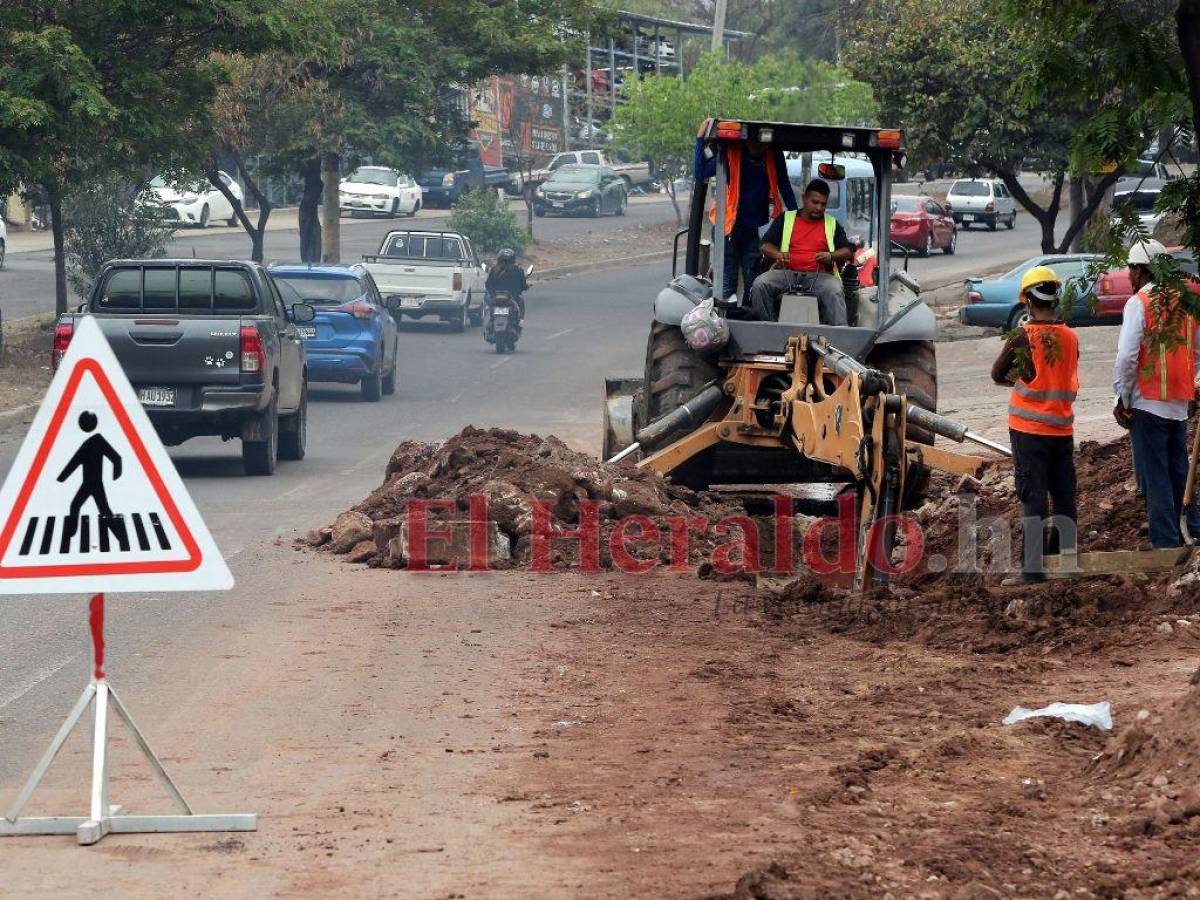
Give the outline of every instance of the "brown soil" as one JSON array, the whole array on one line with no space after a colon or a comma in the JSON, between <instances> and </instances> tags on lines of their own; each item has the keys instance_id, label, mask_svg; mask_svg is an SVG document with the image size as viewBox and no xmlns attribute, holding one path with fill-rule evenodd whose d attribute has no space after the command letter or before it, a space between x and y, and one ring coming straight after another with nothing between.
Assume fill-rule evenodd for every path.
<instances>
[{"instance_id":1,"label":"brown soil","mask_svg":"<svg viewBox=\"0 0 1200 900\"><path fill-rule=\"evenodd\" d=\"M523 262L535 265L535 275L555 268L600 260L642 255L657 251L670 251L675 233L679 230L669 205L664 205L662 215L671 221L632 225L616 229L603 229L550 241L540 240L527 252Z\"/></svg>"},{"instance_id":2,"label":"brown soil","mask_svg":"<svg viewBox=\"0 0 1200 900\"><path fill-rule=\"evenodd\" d=\"M51 314L20 319L3 324L3 351L0 356L0 409L11 409L40 401L51 378L50 359L53 330L55 319Z\"/></svg>"}]
</instances>

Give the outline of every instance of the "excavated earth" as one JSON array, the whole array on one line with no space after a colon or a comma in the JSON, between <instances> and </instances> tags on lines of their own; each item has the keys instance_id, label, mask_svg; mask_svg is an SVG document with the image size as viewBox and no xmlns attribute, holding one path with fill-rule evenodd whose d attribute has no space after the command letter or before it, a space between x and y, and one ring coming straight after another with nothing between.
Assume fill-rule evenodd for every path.
<instances>
[{"instance_id":1,"label":"excavated earth","mask_svg":"<svg viewBox=\"0 0 1200 900\"><path fill-rule=\"evenodd\" d=\"M809 898L1200 897L1200 567L1002 587L1003 535L1017 519L1011 470L997 462L979 480L934 478L925 504L911 513L922 540L909 539L897 559L921 544L918 562L887 590L857 594L808 574L775 588L746 577L696 579L727 534L695 540L687 571L618 572L605 552L599 574L580 575L569 542L556 541L552 575L511 574L531 596L585 595L588 614L562 618L516 697L549 724L535 733L542 749L507 772L506 800L527 804L530 840L541 841L548 857L589 863L597 882L577 897ZM490 560L492 568L521 568L530 562L531 501L543 501L555 528L576 527L582 502L594 502L606 536L625 516L718 518L750 512L772 537L763 502L690 492L636 469L606 466L554 439L469 428L443 445L402 444L391 459L382 487L306 542L373 566L402 567L395 553L396 525L414 499L448 499L443 524L467 517L471 496L485 496L508 556ZM1083 551L1147 548L1144 512L1133 484L1128 440L1078 448L1080 538ZM1110 702L1114 731L1044 718L1004 727L1000 722L1014 706ZM791 522L801 532L813 521L796 513ZM831 552L828 529L817 543ZM960 546L973 533L974 553Z\"/></svg>"}]
</instances>

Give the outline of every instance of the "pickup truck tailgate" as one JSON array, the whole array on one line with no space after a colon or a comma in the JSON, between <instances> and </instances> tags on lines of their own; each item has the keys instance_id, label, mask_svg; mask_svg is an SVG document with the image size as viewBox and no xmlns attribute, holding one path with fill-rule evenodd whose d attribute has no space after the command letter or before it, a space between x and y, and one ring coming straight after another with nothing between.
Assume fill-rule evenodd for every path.
<instances>
[{"instance_id":1,"label":"pickup truck tailgate","mask_svg":"<svg viewBox=\"0 0 1200 900\"><path fill-rule=\"evenodd\" d=\"M374 278L381 293L386 297L391 294L452 296L455 292L454 274L462 271L455 266L430 262L414 263L398 261L393 263L373 262L367 264L368 269Z\"/></svg>"},{"instance_id":2,"label":"pickup truck tailgate","mask_svg":"<svg viewBox=\"0 0 1200 900\"><path fill-rule=\"evenodd\" d=\"M95 315L96 320L134 387L151 386L167 387L193 384L216 385L224 384L237 385L240 381L240 318L167 316L115 316Z\"/></svg>"}]
</instances>

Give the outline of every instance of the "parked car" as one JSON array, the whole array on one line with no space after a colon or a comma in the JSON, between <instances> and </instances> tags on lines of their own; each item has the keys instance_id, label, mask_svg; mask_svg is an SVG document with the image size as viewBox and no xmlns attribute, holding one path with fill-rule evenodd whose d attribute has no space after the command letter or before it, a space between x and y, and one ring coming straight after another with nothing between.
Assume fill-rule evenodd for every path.
<instances>
[{"instance_id":1,"label":"parked car","mask_svg":"<svg viewBox=\"0 0 1200 900\"><path fill-rule=\"evenodd\" d=\"M453 330L461 332L469 325L478 325L482 322L485 298L486 266L479 259L469 239L457 232L401 230L390 232L382 241L378 254L363 256L368 271L374 279L389 310L398 323L402 317L417 318L436 317L450 324Z\"/></svg>"},{"instance_id":2,"label":"parked car","mask_svg":"<svg viewBox=\"0 0 1200 900\"><path fill-rule=\"evenodd\" d=\"M353 215L360 211L394 217L399 215L414 216L422 207L422 190L410 176L401 173L394 169L375 166L363 166L357 168L339 184L339 213Z\"/></svg>"},{"instance_id":3,"label":"parked car","mask_svg":"<svg viewBox=\"0 0 1200 900\"><path fill-rule=\"evenodd\" d=\"M948 192L945 206L949 208L955 222L968 229L975 223L986 224L993 232L1001 222L1009 229L1014 228L1016 213L1015 202L1007 188L1000 179L959 179L952 184Z\"/></svg>"},{"instance_id":4,"label":"parked car","mask_svg":"<svg viewBox=\"0 0 1200 900\"><path fill-rule=\"evenodd\" d=\"M1115 310L1118 318L1127 300L1134 293L1129 274L1129 269L1125 267L1108 271L1097 280L1094 291L1099 298L1101 306L1108 310ZM1167 248L1170 255L1176 259L1182 269L1193 276L1197 275L1197 262L1190 250L1181 247ZM1188 286L1193 293L1200 294L1200 282L1190 280Z\"/></svg>"},{"instance_id":5,"label":"parked car","mask_svg":"<svg viewBox=\"0 0 1200 900\"><path fill-rule=\"evenodd\" d=\"M551 157L545 167L532 172L530 178L532 183L537 184L546 181L561 167L575 165L593 165L606 167L617 173L626 183L627 190L651 182L651 172L649 163L644 161L640 162L608 155L605 151L595 150L576 150L558 153Z\"/></svg>"},{"instance_id":6,"label":"parked car","mask_svg":"<svg viewBox=\"0 0 1200 900\"><path fill-rule=\"evenodd\" d=\"M157 176L149 182L148 190L157 199L161 216L165 218L205 229L213 218L232 226L237 224L233 206L217 188L208 182L180 185L167 182L163 176ZM217 176L239 202L244 202L244 195L238 182L225 172L219 172Z\"/></svg>"},{"instance_id":7,"label":"parked car","mask_svg":"<svg viewBox=\"0 0 1200 900\"><path fill-rule=\"evenodd\" d=\"M273 475L277 459L302 460L306 450L307 396L307 359L298 326L312 322L316 311L307 302L285 305L274 281L262 266L247 262L193 259L131 259L106 262L89 296L76 312L60 317L54 330L51 363L56 368L69 344L79 316L90 315L98 323L163 442L174 446L199 435L241 440L243 463L247 475Z\"/></svg>"},{"instance_id":8,"label":"parked car","mask_svg":"<svg viewBox=\"0 0 1200 900\"><path fill-rule=\"evenodd\" d=\"M1131 207L1143 227L1152 234L1163 214L1154 210L1165 182L1156 178L1126 178L1119 181L1113 196L1113 210L1118 210L1125 206Z\"/></svg>"},{"instance_id":9,"label":"parked car","mask_svg":"<svg viewBox=\"0 0 1200 900\"><path fill-rule=\"evenodd\" d=\"M954 220L939 203L926 196L893 195L891 206L891 240L928 258L935 249L942 250L947 256L955 253L957 238L957 226Z\"/></svg>"},{"instance_id":10,"label":"parked car","mask_svg":"<svg viewBox=\"0 0 1200 900\"><path fill-rule=\"evenodd\" d=\"M520 186L514 184L513 176L502 167L484 165L482 169L482 175L469 169L451 170L441 168L429 170L421 175L418 180L425 207L441 206L448 207L457 201L462 194L481 187L520 193Z\"/></svg>"},{"instance_id":11,"label":"parked car","mask_svg":"<svg viewBox=\"0 0 1200 900\"><path fill-rule=\"evenodd\" d=\"M611 212L618 216L624 215L628 200L627 188L623 179L608 167L593 165L568 165L557 169L550 178L536 189L534 199L534 214L543 217L549 212L561 214L578 213L595 217Z\"/></svg>"},{"instance_id":12,"label":"parked car","mask_svg":"<svg viewBox=\"0 0 1200 900\"><path fill-rule=\"evenodd\" d=\"M362 264L346 266L325 265L321 266L277 265L269 270L286 302L308 303L316 309L313 323L297 326L307 349L309 382L359 383L364 400L375 402L396 391L398 348L397 327L372 277Z\"/></svg>"},{"instance_id":13,"label":"parked car","mask_svg":"<svg viewBox=\"0 0 1200 900\"><path fill-rule=\"evenodd\" d=\"M1032 267L1040 265L1050 266L1064 283L1071 279L1076 279L1078 301L1072 311L1071 324L1099 324L1112 321L1114 316L1119 320L1124 303L1123 299L1118 303L1111 298L1093 313L1089 307L1092 290L1086 278L1089 262L1102 258L1099 254L1062 254L1058 255L1040 255L1027 260L1011 270L995 278L987 279L973 277L965 280L965 301L959 312L960 321L969 325L999 327L1007 331L1017 327L1028 315L1018 296L1021 277Z\"/></svg>"}]
</instances>

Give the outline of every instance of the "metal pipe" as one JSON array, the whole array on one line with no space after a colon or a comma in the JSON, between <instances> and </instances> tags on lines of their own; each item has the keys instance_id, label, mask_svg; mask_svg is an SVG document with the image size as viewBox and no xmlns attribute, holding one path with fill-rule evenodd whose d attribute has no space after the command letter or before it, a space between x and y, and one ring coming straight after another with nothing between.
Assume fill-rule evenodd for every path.
<instances>
[{"instance_id":1,"label":"metal pipe","mask_svg":"<svg viewBox=\"0 0 1200 900\"><path fill-rule=\"evenodd\" d=\"M633 453L641 449L640 443L636 441L607 460L607 464L614 464L619 462Z\"/></svg>"}]
</instances>

